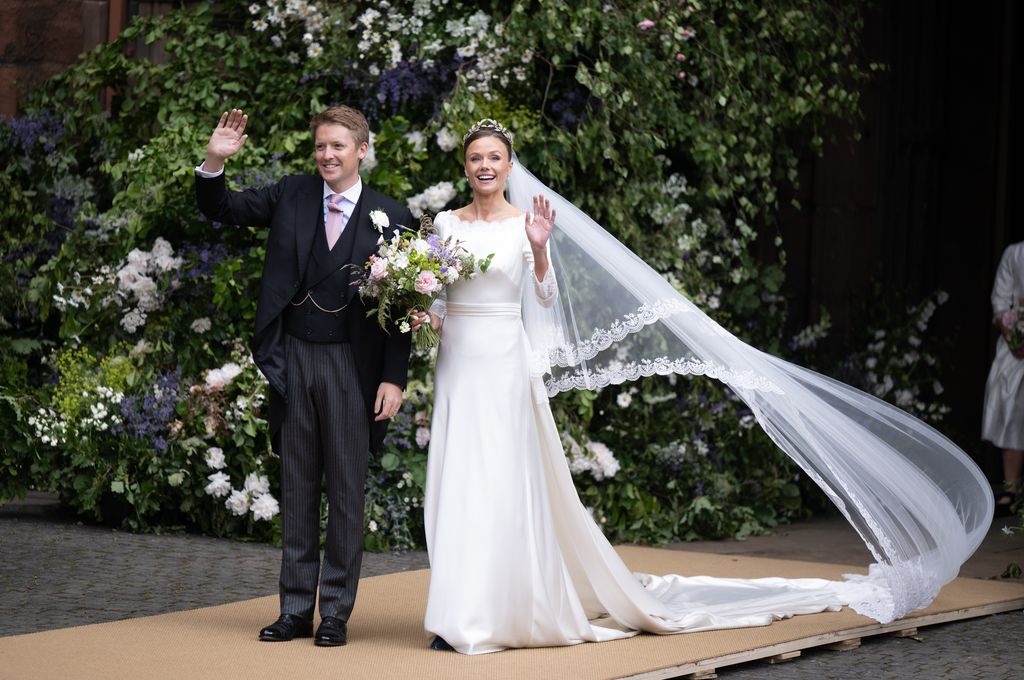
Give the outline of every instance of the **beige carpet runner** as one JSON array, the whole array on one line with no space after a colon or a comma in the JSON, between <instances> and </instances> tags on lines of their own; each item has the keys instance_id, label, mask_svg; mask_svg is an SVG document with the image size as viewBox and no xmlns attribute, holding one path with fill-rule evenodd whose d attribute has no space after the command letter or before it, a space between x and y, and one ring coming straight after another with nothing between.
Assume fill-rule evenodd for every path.
<instances>
[{"instance_id":1,"label":"beige carpet runner","mask_svg":"<svg viewBox=\"0 0 1024 680\"><path fill-rule=\"evenodd\" d=\"M423 570L363 579L349 630L349 645L341 648L318 648L308 639L282 643L262 643L256 640L257 630L277 616L277 596L163 615L0 638L0 679L145 679L242 678L248 680L302 678L501 679L564 680L623 677L715 659L710 668L758 656L797 640L802 647L818 645L831 634L872 627L873 622L848 610L795 617L766 627L665 636L642 635L632 639L559 648L516 650L474 657L429 650L422 626L429 572ZM726 577L759 577L768 576L840 578L842 574L864 569L827 564L629 547L618 548L632 570L654 573L705 574ZM1024 584L959 578L945 588L931 607L908 618L902 628L914 627L946 612L949 619L982 614L1024 606Z\"/></svg>"}]
</instances>

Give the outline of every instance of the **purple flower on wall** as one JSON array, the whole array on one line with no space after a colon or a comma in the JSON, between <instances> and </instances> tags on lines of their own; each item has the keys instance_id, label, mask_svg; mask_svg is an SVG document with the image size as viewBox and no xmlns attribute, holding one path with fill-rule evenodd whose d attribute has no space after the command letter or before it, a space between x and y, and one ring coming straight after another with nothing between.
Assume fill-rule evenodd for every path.
<instances>
[{"instance_id":1,"label":"purple flower on wall","mask_svg":"<svg viewBox=\"0 0 1024 680\"><path fill-rule=\"evenodd\" d=\"M158 455L166 450L168 444L166 438L168 424L174 419L176 413L175 408L179 400L180 373L176 370L160 374L153 389L142 395L125 396L120 403L122 423L114 432L123 433L133 438L148 441Z\"/></svg>"},{"instance_id":2,"label":"purple flower on wall","mask_svg":"<svg viewBox=\"0 0 1024 680\"><path fill-rule=\"evenodd\" d=\"M280 161L284 155L283 152L274 152L271 156L267 164L258 168L246 168L238 175L237 180L243 189L263 187L274 184L282 178L286 173Z\"/></svg>"},{"instance_id":3,"label":"purple flower on wall","mask_svg":"<svg viewBox=\"0 0 1024 680\"><path fill-rule=\"evenodd\" d=\"M230 253L224 244L204 242L199 244L184 244L179 250L184 262L181 272L184 279L193 279L200 276L211 276L214 268L218 263L229 257Z\"/></svg>"},{"instance_id":4,"label":"purple flower on wall","mask_svg":"<svg viewBox=\"0 0 1024 680\"><path fill-rule=\"evenodd\" d=\"M552 100L549 107L552 118L559 127L568 131L575 131L583 121L590 110L598 110L601 105L601 101L592 96L588 89L574 83L570 88Z\"/></svg>"},{"instance_id":5,"label":"purple flower on wall","mask_svg":"<svg viewBox=\"0 0 1024 680\"><path fill-rule=\"evenodd\" d=\"M5 120L12 130L15 143L27 155L38 151L36 145L41 143L44 153L53 153L56 149L56 145L63 135L65 130L63 119L48 111L42 111L28 116Z\"/></svg>"},{"instance_id":6,"label":"purple flower on wall","mask_svg":"<svg viewBox=\"0 0 1024 680\"><path fill-rule=\"evenodd\" d=\"M372 126L389 117L400 114L410 119L432 119L439 113L441 104L454 87L459 68L464 60L456 55L450 60L438 59L428 66L420 61L404 61L376 76L371 76L364 67L355 63L344 63L338 67L305 74L300 81L304 84L313 81L326 85L330 91L344 93L344 99L330 102L334 104L344 103L355 104L364 112Z\"/></svg>"}]
</instances>

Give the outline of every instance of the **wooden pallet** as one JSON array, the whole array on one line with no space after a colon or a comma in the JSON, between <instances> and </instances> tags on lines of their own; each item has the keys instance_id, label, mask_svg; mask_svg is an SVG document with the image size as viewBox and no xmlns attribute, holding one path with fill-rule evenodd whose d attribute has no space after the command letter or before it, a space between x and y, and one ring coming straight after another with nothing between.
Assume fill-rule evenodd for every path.
<instances>
[{"instance_id":1,"label":"wooden pallet","mask_svg":"<svg viewBox=\"0 0 1024 680\"><path fill-rule=\"evenodd\" d=\"M675 666L667 667L634 675L621 676L620 680L664 680L682 678L689 680L709 680L717 677L717 669L733 665L755 661L773 664L789 661L799 657L804 649L822 648L838 651L847 651L859 648L863 638L882 635L898 637L911 637L917 635L918 628L1024 609L1024 598L1011 600L935 614L910 617L887 624L871 624L790 641Z\"/></svg>"}]
</instances>

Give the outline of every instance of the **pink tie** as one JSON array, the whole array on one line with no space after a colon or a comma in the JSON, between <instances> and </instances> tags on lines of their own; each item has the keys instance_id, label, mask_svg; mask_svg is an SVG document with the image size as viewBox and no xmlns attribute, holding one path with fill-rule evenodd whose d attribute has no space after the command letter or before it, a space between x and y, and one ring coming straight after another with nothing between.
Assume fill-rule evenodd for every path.
<instances>
[{"instance_id":1,"label":"pink tie","mask_svg":"<svg viewBox=\"0 0 1024 680\"><path fill-rule=\"evenodd\" d=\"M327 204L328 211L326 225L326 236L329 248L332 249L338 240L344 228L344 213L340 203L345 199L343 195L339 193L331 195Z\"/></svg>"}]
</instances>

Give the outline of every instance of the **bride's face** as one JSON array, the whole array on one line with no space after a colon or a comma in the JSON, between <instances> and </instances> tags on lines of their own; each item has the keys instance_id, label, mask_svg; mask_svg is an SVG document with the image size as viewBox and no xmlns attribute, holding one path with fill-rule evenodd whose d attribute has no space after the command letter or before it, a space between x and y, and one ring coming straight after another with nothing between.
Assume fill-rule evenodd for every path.
<instances>
[{"instance_id":1,"label":"bride's face","mask_svg":"<svg viewBox=\"0 0 1024 680\"><path fill-rule=\"evenodd\" d=\"M474 193L484 195L503 192L506 180L511 170L512 166L507 149L504 143L491 135L472 141L466 149L464 169Z\"/></svg>"}]
</instances>

